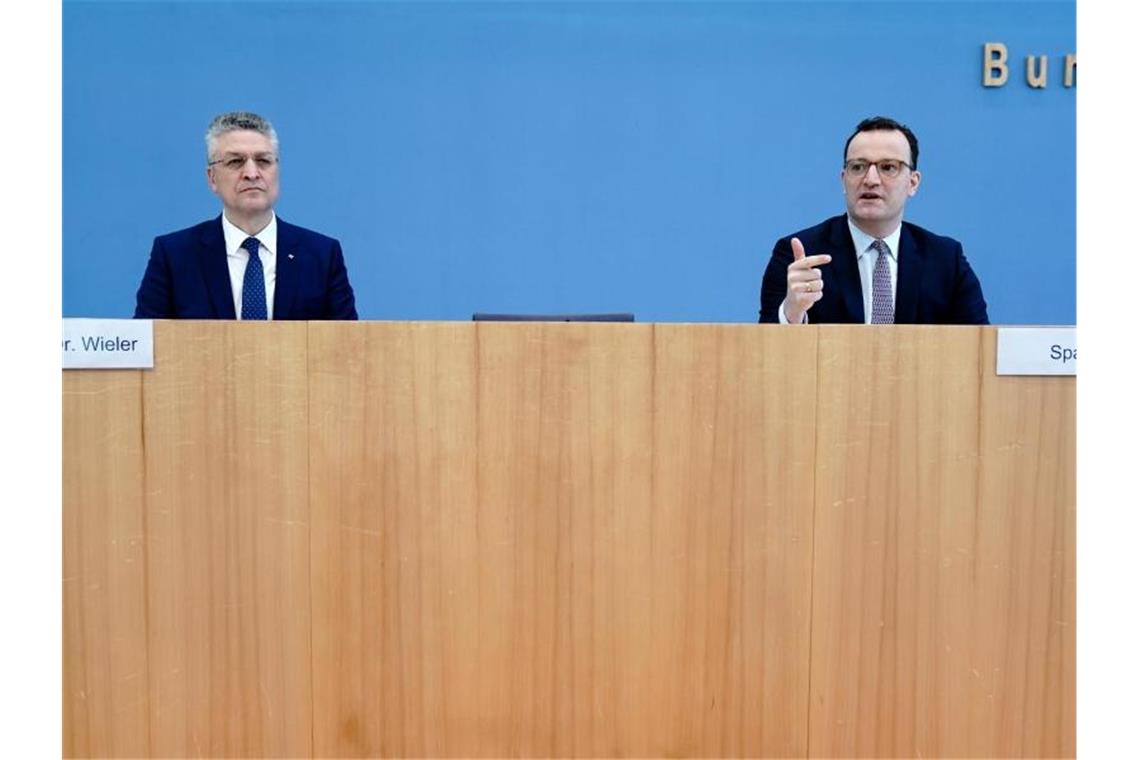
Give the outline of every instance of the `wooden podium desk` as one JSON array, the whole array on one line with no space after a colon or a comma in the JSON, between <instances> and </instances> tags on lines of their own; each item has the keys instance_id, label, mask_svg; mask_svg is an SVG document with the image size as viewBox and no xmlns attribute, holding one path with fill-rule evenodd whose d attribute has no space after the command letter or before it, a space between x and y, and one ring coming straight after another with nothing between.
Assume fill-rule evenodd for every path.
<instances>
[{"instance_id":1,"label":"wooden podium desk","mask_svg":"<svg viewBox=\"0 0 1140 760\"><path fill-rule=\"evenodd\" d=\"M64 745L66 756L832 757L1072 756L1075 752L1075 379L994 376L994 328L536 323L311 323L155 322L155 370L67 371L64 378Z\"/></svg>"}]
</instances>

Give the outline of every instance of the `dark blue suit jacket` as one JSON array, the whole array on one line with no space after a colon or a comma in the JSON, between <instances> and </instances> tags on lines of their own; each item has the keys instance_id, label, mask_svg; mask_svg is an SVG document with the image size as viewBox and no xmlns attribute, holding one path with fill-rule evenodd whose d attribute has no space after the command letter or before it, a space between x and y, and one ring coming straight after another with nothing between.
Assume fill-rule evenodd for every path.
<instances>
[{"instance_id":1,"label":"dark blue suit jacket","mask_svg":"<svg viewBox=\"0 0 1140 760\"><path fill-rule=\"evenodd\" d=\"M987 306L978 280L968 263L958 240L934 234L916 225L902 222L899 241L895 322L901 324L989 324ZM799 238L807 255L831 254L832 262L819 268L824 282L823 297L808 310L809 323L865 323L865 316L861 282L856 254L846 215L841 215L777 241L762 280L760 322L779 322L778 310L786 295L788 265L793 261L790 241L793 236Z\"/></svg>"},{"instance_id":2,"label":"dark blue suit jacket","mask_svg":"<svg viewBox=\"0 0 1140 760\"><path fill-rule=\"evenodd\" d=\"M220 216L189 228L157 237L154 242L149 261L137 294L135 318L236 319L221 220ZM357 320L352 287L349 283L339 241L285 222L278 217L276 275L273 311L273 320Z\"/></svg>"}]
</instances>

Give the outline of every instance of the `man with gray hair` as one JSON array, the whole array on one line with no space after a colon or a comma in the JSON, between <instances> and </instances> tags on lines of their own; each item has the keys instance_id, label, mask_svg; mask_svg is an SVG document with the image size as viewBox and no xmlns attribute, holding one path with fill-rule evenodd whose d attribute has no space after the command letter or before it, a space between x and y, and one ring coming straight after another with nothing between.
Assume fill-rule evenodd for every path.
<instances>
[{"instance_id":1,"label":"man with gray hair","mask_svg":"<svg viewBox=\"0 0 1140 760\"><path fill-rule=\"evenodd\" d=\"M273 210L279 191L279 158L277 133L269 122L255 113L233 112L217 116L206 130L206 176L209 187L222 200L222 215L180 231L156 237L137 297L135 318L278 320L352 320L358 317L339 241L280 220Z\"/></svg>"}]
</instances>

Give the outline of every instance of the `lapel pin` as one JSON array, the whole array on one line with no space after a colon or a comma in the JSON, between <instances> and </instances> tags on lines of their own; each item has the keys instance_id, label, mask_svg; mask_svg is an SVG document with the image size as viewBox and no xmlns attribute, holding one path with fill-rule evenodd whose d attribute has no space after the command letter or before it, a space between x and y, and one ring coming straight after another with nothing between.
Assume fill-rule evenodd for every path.
<instances>
[{"instance_id":1,"label":"lapel pin","mask_svg":"<svg viewBox=\"0 0 1140 760\"><path fill-rule=\"evenodd\" d=\"M294 255L292 254L288 254L288 259L292 260L293 258L294 260Z\"/></svg>"}]
</instances>

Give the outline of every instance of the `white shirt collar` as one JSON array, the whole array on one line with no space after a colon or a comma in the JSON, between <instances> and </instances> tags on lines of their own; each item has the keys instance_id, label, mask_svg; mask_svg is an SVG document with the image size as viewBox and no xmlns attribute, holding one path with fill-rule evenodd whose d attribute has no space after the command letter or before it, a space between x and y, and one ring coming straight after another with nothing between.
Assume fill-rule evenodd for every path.
<instances>
[{"instance_id":1,"label":"white shirt collar","mask_svg":"<svg viewBox=\"0 0 1140 760\"><path fill-rule=\"evenodd\" d=\"M254 235L250 235L229 221L223 211L222 218L222 223L227 255L233 255L242 250L241 245L248 237L256 237L260 244L261 248L266 249L271 253L276 253L277 223L275 213L271 212L271 218L264 228Z\"/></svg>"},{"instance_id":2,"label":"white shirt collar","mask_svg":"<svg viewBox=\"0 0 1140 760\"><path fill-rule=\"evenodd\" d=\"M848 216L847 221L852 236L857 258L862 259L877 238L869 235L858 228ZM886 243L890 257L897 262L898 258L898 246L901 230L901 223L893 232L881 239Z\"/></svg>"}]
</instances>

